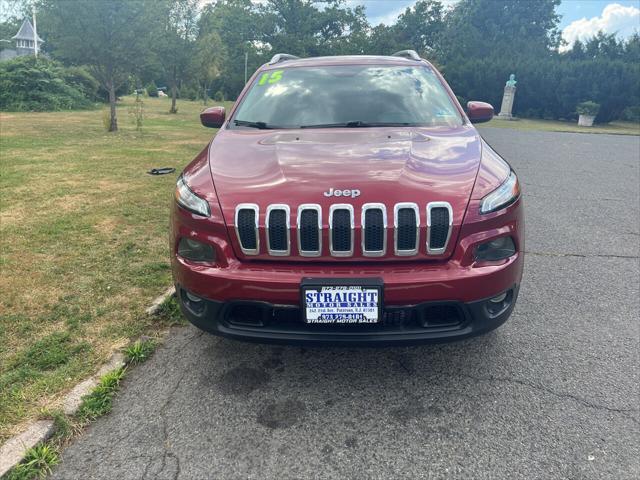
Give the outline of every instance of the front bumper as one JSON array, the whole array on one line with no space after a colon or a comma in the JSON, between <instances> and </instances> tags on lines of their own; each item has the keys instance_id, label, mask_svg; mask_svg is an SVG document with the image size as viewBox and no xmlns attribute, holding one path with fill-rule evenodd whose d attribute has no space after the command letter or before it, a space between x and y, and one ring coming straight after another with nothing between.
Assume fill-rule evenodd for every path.
<instances>
[{"instance_id":1,"label":"front bumper","mask_svg":"<svg viewBox=\"0 0 640 480\"><path fill-rule=\"evenodd\" d=\"M523 271L524 247L521 199L505 209L483 216L469 214L457 240L455 250L449 259L404 261L374 261L362 258L325 261L293 261L283 258L278 261L241 261L236 258L226 235L224 224L214 223L210 230L205 229L207 222L175 208L172 225L172 271L181 306L187 318L198 327L212 333L238 339L263 342L321 344L377 344L381 345L452 341L488 332L506 321L514 307ZM373 325L310 325L303 322L300 307L301 283L304 278L319 279L363 279L378 278L382 280L384 315L381 323ZM215 246L219 263L214 265L190 262L176 253L177 242L180 237L194 238ZM506 259L494 262L476 262L474 255L475 247L479 244L507 234L513 238L517 253ZM487 312L488 301L505 293L510 301L496 313ZM187 293L200 302L198 308L190 308ZM474 204L469 212L477 211L478 205Z\"/></svg>"},{"instance_id":2,"label":"front bumper","mask_svg":"<svg viewBox=\"0 0 640 480\"><path fill-rule=\"evenodd\" d=\"M486 333L502 325L509 317L515 305L520 285L515 284L497 296L469 303L454 301L425 302L417 305L384 307L383 322L373 325L311 325L303 322L300 308L296 306L276 305L267 302L241 301L217 302L188 294L182 286L176 285L178 299L184 315L196 326L205 331L218 335L239 340L268 343L320 345L361 345L384 346L447 342L467 338ZM501 302L494 301L504 297Z\"/></svg>"}]
</instances>

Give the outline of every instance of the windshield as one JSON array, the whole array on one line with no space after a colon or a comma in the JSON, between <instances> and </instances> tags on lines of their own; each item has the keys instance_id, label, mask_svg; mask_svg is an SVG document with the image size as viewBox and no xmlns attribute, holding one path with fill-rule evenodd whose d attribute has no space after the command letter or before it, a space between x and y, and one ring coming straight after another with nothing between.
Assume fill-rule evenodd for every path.
<instances>
[{"instance_id":1,"label":"windshield","mask_svg":"<svg viewBox=\"0 0 640 480\"><path fill-rule=\"evenodd\" d=\"M248 93L240 105L230 125L254 128L305 128L355 127L408 125L431 126L458 126L463 123L463 119L440 81L431 69L423 66L372 66L350 65L346 66L296 67L267 71L256 77Z\"/></svg>"}]
</instances>

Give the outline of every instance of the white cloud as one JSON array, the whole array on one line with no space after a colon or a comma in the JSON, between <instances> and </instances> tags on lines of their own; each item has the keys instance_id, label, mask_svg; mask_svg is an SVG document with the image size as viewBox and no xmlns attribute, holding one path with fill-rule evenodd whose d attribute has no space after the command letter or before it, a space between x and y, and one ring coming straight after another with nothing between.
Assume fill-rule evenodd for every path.
<instances>
[{"instance_id":1,"label":"white cloud","mask_svg":"<svg viewBox=\"0 0 640 480\"><path fill-rule=\"evenodd\" d=\"M562 37L568 44L564 49L570 48L574 41L578 39L582 41L595 35L600 31L611 34L615 33L620 37L624 38L628 37L640 28L640 9L633 6L625 6L615 3L607 5L603 10L601 16L594 17L590 19L584 18L574 21L562 30Z\"/></svg>"}]
</instances>

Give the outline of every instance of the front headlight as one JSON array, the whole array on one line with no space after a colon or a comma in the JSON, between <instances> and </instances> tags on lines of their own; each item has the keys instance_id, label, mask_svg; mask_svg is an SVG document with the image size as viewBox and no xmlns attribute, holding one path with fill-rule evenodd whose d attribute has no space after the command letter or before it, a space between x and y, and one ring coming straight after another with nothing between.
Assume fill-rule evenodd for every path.
<instances>
[{"instance_id":1,"label":"front headlight","mask_svg":"<svg viewBox=\"0 0 640 480\"><path fill-rule=\"evenodd\" d=\"M208 217L210 216L210 207L206 200L203 199L193 193L184 181L182 175L178 180L176 185L175 198L177 203L184 208L196 214Z\"/></svg>"},{"instance_id":2,"label":"front headlight","mask_svg":"<svg viewBox=\"0 0 640 480\"><path fill-rule=\"evenodd\" d=\"M480 213L485 214L493 212L505 207L517 200L520 194L520 186L515 172L512 171L506 181L495 190L482 199L480 206Z\"/></svg>"}]
</instances>

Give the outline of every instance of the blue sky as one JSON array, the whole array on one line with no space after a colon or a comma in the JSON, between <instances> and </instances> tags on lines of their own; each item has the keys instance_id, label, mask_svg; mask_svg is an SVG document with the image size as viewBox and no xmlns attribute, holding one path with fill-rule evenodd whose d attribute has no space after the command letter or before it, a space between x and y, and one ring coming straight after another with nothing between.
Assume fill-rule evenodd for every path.
<instances>
[{"instance_id":1,"label":"blue sky","mask_svg":"<svg viewBox=\"0 0 640 480\"><path fill-rule=\"evenodd\" d=\"M628 37L635 30L640 29L640 0L563 0L557 11L562 15L560 27L563 31L563 36L569 43L578 38L583 39L596 33L601 30L611 33L618 32L621 37ZM365 4L368 20L373 24L383 23L390 24L406 7L414 4L416 0L347 0L351 4ZM445 4L451 5L456 3L456 0L444 0Z\"/></svg>"},{"instance_id":2,"label":"blue sky","mask_svg":"<svg viewBox=\"0 0 640 480\"><path fill-rule=\"evenodd\" d=\"M603 11L607 5L614 4L618 4L624 7L634 7L640 9L640 0L630 0L626 1L618 0L614 1L608 0L564 0L558 8L558 13L562 15L561 26L563 28L567 26L572 22L583 18L592 19L590 18L601 16Z\"/></svg>"}]
</instances>

